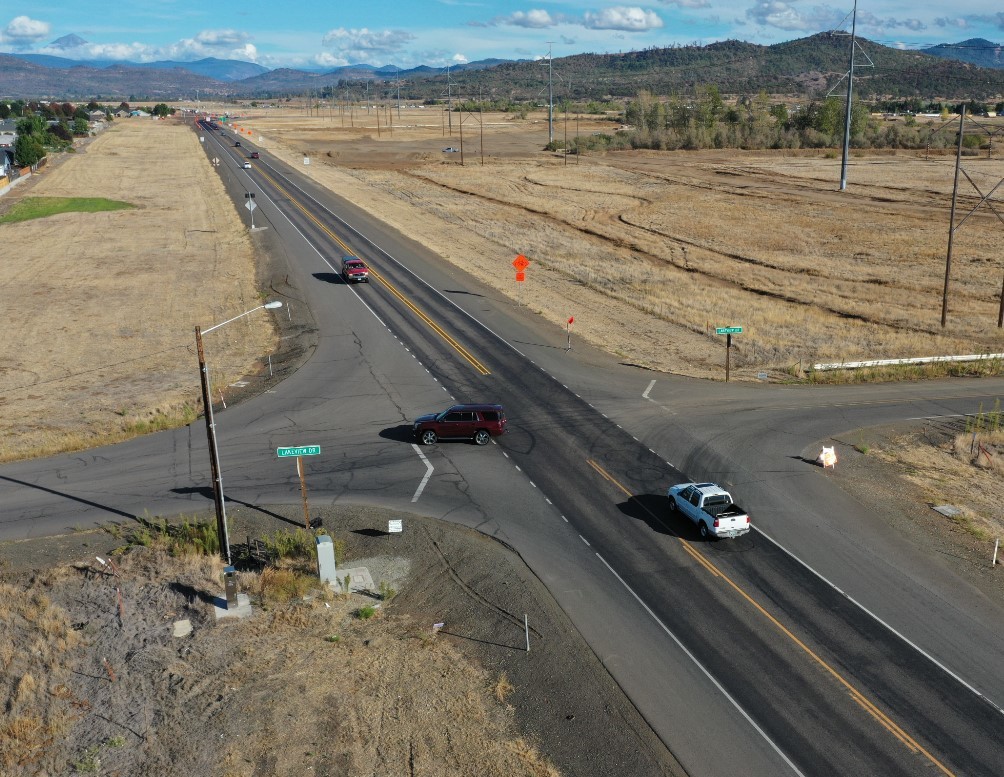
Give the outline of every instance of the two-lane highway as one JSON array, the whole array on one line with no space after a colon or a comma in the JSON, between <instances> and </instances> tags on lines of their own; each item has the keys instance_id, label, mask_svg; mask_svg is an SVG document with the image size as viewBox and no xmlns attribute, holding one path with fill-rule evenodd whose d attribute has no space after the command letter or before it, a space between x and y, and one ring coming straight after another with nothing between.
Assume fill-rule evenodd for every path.
<instances>
[{"instance_id":1,"label":"two-lane highway","mask_svg":"<svg viewBox=\"0 0 1004 777\"><path fill-rule=\"evenodd\" d=\"M296 478L273 459L277 445L319 443L328 455L306 465L312 501L353 500L415 510L471 525L513 544L545 583L643 714L692 774L1001 774L1004 770L999 685L970 666L1004 667L990 627L980 632L965 601L937 598L955 582L904 573L912 556L877 536L891 560L866 571L854 567L858 536L871 537L862 510L796 456L814 441L865 420L932 404L956 412L968 404L962 390L939 396L940 386L890 389L888 404L821 412L817 391L738 388L654 377L585 348L564 353L559 333L462 275L264 153L244 171L244 155L223 133L205 132L207 152L236 170L243 190L256 190L256 224L274 231L291 257L291 277L317 322L320 343L309 363L272 393L218 414L227 498L257 505L297 502ZM0 468L4 536L23 536L143 513L191 510L206 483L205 434L192 427L90 452ZM727 481L771 536L783 529L785 548L810 560L809 568L759 532L733 542L704 543L667 513L664 488L689 476ZM455 401L500 401L508 410L512 431L492 447L446 444L418 450L408 435L408 419ZM952 635L961 655L945 658L938 637L911 618L877 620L888 590L923 601L932 621L956 624L970 635ZM373 282L349 287L336 275L343 253L360 255L374 270ZM854 582L819 555L842 559L872 590L843 594ZM811 500L841 511L835 522Z\"/></svg>"}]
</instances>

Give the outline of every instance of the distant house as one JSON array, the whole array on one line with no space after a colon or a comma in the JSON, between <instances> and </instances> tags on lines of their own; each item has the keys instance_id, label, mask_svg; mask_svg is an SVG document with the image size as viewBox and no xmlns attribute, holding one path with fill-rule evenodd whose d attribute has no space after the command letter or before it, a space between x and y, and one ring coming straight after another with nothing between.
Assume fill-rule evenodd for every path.
<instances>
[{"instance_id":1,"label":"distant house","mask_svg":"<svg viewBox=\"0 0 1004 777\"><path fill-rule=\"evenodd\" d=\"M131 115L130 111L124 109L120 109L115 111L113 115L117 118L126 118Z\"/></svg>"},{"instance_id":2,"label":"distant house","mask_svg":"<svg viewBox=\"0 0 1004 777\"><path fill-rule=\"evenodd\" d=\"M106 115L105 111L101 110L96 110L88 112L88 120L92 122L102 122L106 120Z\"/></svg>"},{"instance_id":3,"label":"distant house","mask_svg":"<svg viewBox=\"0 0 1004 777\"><path fill-rule=\"evenodd\" d=\"M11 172L17 170L15 163L13 149L0 148L0 177L11 177Z\"/></svg>"},{"instance_id":4,"label":"distant house","mask_svg":"<svg viewBox=\"0 0 1004 777\"><path fill-rule=\"evenodd\" d=\"M131 111L129 115L135 117L147 117L151 116L151 114L141 110L136 109Z\"/></svg>"},{"instance_id":5,"label":"distant house","mask_svg":"<svg viewBox=\"0 0 1004 777\"><path fill-rule=\"evenodd\" d=\"M13 149L17 137L16 133L0 131L0 148L8 148Z\"/></svg>"}]
</instances>

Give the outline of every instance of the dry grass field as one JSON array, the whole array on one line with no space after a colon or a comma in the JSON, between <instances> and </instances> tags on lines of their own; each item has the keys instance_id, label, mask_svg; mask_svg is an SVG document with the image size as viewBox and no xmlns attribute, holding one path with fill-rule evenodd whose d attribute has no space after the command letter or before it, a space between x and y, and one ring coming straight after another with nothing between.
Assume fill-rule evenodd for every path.
<instances>
[{"instance_id":1,"label":"dry grass field","mask_svg":"<svg viewBox=\"0 0 1004 777\"><path fill-rule=\"evenodd\" d=\"M1001 222L984 206L956 233L947 328L939 326L955 158L915 152L869 156L852 153L846 192L838 192L840 159L831 152L621 152L568 158L540 151L548 139L546 116L534 114L524 121L501 115L485 116L483 138L476 118L465 116L464 162L443 147L460 147L458 116L451 136L445 134L438 112L407 110L391 133L384 119L378 136L375 115L356 110L351 128L340 116L253 115L236 122L263 146L472 273L559 325L574 314L578 334L641 365L696 376L720 376L723 356L714 326L743 325L733 356L739 378L766 371L779 376L818 362L1004 351L1004 335L996 325L1004 269ZM1004 159L966 156L965 172L984 193L1004 177ZM531 260L524 289L517 291L510 263L518 252ZM978 203L977 189L963 176L958 220ZM593 119L580 125L582 135L613 131L617 125ZM554 136L563 138L564 124L559 115Z\"/></svg>"},{"instance_id":2,"label":"dry grass field","mask_svg":"<svg viewBox=\"0 0 1004 777\"><path fill-rule=\"evenodd\" d=\"M0 225L4 256L0 285L0 308L6 311L8 348L0 380L0 461L105 443L193 416L199 402L199 377L193 327L208 327L260 304L252 245L220 180L199 149L198 137L187 126L171 122L123 120L39 176L0 198L4 212L21 197L105 197L135 206L125 211L65 214ZM206 353L215 392L252 368L257 357L272 350L274 338L267 315L250 317L206 336Z\"/></svg>"}]
</instances>

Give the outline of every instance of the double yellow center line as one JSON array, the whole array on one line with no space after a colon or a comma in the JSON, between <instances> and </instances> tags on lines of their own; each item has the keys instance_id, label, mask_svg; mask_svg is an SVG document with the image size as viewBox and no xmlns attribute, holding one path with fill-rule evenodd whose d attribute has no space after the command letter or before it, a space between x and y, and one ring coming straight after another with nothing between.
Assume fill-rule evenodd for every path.
<instances>
[{"instance_id":1,"label":"double yellow center line","mask_svg":"<svg viewBox=\"0 0 1004 777\"><path fill-rule=\"evenodd\" d=\"M706 556L677 534L654 513L637 500L634 495L596 462L590 459L586 462L602 477L616 487L657 522L665 528L696 561L712 575L721 579L784 635L800 648L844 688L852 699L866 711L881 725L912 752L921 754L947 777L956 777L951 771L859 691L846 679L748 594L736 583L715 566Z\"/></svg>"},{"instance_id":2,"label":"double yellow center line","mask_svg":"<svg viewBox=\"0 0 1004 777\"><path fill-rule=\"evenodd\" d=\"M431 318L410 300L381 274L370 267L370 275L377 279L386 289L447 343L481 375L490 375L490 370ZM311 221L326 234L347 254L352 254L351 249L330 229L324 224L295 197L264 170L258 168L259 173L265 178Z\"/></svg>"}]
</instances>

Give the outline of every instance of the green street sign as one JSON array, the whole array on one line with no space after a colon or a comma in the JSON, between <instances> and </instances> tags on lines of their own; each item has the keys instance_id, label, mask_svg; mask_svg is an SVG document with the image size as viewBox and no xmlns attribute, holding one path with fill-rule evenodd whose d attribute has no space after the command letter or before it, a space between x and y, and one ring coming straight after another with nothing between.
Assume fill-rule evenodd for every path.
<instances>
[{"instance_id":1,"label":"green street sign","mask_svg":"<svg viewBox=\"0 0 1004 777\"><path fill-rule=\"evenodd\" d=\"M318 445L309 445L311 446L287 447L283 447L277 448L277 457L293 457L317 455L321 454L321 447Z\"/></svg>"},{"instance_id":2,"label":"green street sign","mask_svg":"<svg viewBox=\"0 0 1004 777\"><path fill-rule=\"evenodd\" d=\"M722 327L716 328L716 334L719 335L735 334L742 333L743 329L740 325L740 327Z\"/></svg>"}]
</instances>

